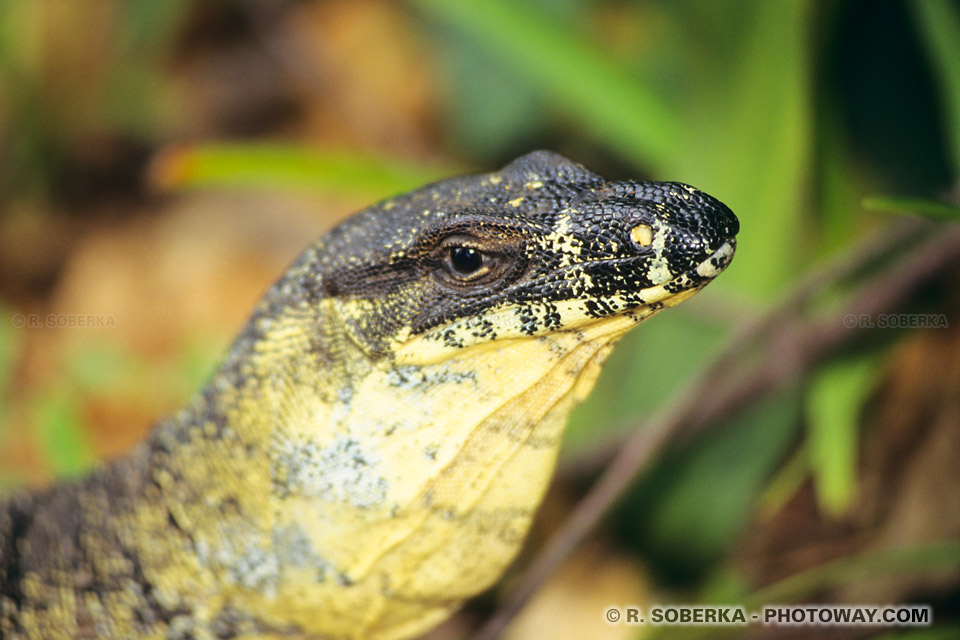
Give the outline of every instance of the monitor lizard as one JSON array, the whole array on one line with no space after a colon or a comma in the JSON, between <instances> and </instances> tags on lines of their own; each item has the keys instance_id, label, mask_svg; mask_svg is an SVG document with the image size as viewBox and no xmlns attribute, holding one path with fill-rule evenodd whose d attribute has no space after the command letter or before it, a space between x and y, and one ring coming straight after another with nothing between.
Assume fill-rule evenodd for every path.
<instances>
[{"instance_id":1,"label":"monitor lizard","mask_svg":"<svg viewBox=\"0 0 960 640\"><path fill-rule=\"evenodd\" d=\"M264 295L213 378L184 409L157 424L146 441L126 457L106 463L83 480L7 497L0 505L0 636L7 638L409 638L449 616L464 600L492 585L517 553L552 474L566 417L592 387L611 347L627 330L660 310L688 298L719 274L732 259L739 222L724 204L684 183L611 181L555 153L534 151L494 173L449 179L379 203L351 217L306 250Z\"/></svg>"}]
</instances>

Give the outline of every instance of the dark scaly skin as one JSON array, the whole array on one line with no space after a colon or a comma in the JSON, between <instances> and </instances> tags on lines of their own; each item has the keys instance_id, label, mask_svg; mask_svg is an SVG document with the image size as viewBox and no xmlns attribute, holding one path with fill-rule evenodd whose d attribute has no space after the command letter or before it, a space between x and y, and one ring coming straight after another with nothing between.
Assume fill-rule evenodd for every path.
<instances>
[{"instance_id":1,"label":"dark scaly skin","mask_svg":"<svg viewBox=\"0 0 960 640\"><path fill-rule=\"evenodd\" d=\"M566 417L593 385L605 355L624 332L653 313L687 298L717 275L731 260L738 221L722 203L680 183L611 182L556 154L537 151L495 173L447 180L378 204L349 219L306 251L266 294L215 376L188 407L158 425L144 444L81 481L37 493L19 493L0 505L0 635L6 638L403 638L422 632L497 579L518 549L549 479Z\"/></svg>"}]
</instances>

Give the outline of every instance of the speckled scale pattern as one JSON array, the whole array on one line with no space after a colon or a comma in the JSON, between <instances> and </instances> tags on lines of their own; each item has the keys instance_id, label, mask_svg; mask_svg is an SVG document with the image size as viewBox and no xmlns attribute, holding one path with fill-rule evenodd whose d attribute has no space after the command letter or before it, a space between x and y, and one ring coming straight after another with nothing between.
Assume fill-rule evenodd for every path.
<instances>
[{"instance_id":1,"label":"speckled scale pattern","mask_svg":"<svg viewBox=\"0 0 960 640\"><path fill-rule=\"evenodd\" d=\"M659 249L665 276L686 272L738 233L738 222L727 207L712 197L680 183L625 182L607 183L601 176L551 153L537 153L528 155L485 179L457 179L432 185L377 206L350 220L333 234L318 272L326 274L325 289L359 299L375 299L391 309L391 327L363 328L378 319L378 314L363 313L356 321L357 334L386 340L394 327L423 331L459 316L474 316L479 310L521 302L576 297L588 300L620 291L637 291L654 285L645 266ZM495 290L483 290L455 298L431 280L418 259L431 247L432 241L467 227L476 235L491 236L501 243L513 237L528 267L515 281L507 281ZM630 240L630 230L639 223L663 224L663 247L637 248ZM382 237L369 232L368 218L381 218ZM390 282L391 291L383 292L382 282ZM587 287L582 274L591 276ZM509 212L509 221L504 221L503 212Z\"/></svg>"},{"instance_id":2,"label":"speckled scale pattern","mask_svg":"<svg viewBox=\"0 0 960 640\"><path fill-rule=\"evenodd\" d=\"M682 183L612 182L554 153L534 152L493 173L449 179L378 204L353 216L305 251L261 300L215 376L187 407L159 423L147 441L125 458L106 464L85 480L41 492L15 494L0 505L0 636L7 638L406 638L420 633L452 613L463 600L491 585L516 555L549 480L567 416L593 385L607 354L623 333L654 313L685 300L719 274L733 257L738 222L721 202ZM483 268L467 278L452 265L451 248L465 248L482 256Z\"/></svg>"}]
</instances>

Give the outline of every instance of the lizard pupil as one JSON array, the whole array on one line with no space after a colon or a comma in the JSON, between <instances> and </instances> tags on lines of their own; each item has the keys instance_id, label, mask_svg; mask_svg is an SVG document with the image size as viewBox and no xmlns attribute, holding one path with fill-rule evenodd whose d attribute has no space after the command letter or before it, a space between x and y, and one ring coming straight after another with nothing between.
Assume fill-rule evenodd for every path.
<instances>
[{"instance_id":1,"label":"lizard pupil","mask_svg":"<svg viewBox=\"0 0 960 640\"><path fill-rule=\"evenodd\" d=\"M466 276L474 273L482 267L484 261L482 253L472 248L466 247L454 247L450 249L450 262L453 268L458 274Z\"/></svg>"}]
</instances>

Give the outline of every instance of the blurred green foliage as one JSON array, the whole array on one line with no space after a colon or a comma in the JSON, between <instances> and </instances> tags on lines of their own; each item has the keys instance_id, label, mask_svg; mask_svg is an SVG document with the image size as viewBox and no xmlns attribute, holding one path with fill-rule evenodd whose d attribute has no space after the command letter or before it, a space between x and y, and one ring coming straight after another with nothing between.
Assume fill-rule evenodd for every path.
<instances>
[{"instance_id":1,"label":"blurred green foliage","mask_svg":"<svg viewBox=\"0 0 960 640\"><path fill-rule=\"evenodd\" d=\"M798 425L796 418L800 400L799 389L793 388L764 398L735 419L720 425L688 447L667 452L644 476L625 501L620 520L625 538L645 551L650 563L667 578L677 582L699 576L705 567L712 566L736 538L746 522L759 489L774 470L795 436Z\"/></svg>"},{"instance_id":2,"label":"blurred green foliage","mask_svg":"<svg viewBox=\"0 0 960 640\"><path fill-rule=\"evenodd\" d=\"M103 338L78 340L69 350L62 371L48 383L32 390L28 400L30 424L34 427L33 434L51 472L57 477L75 477L89 471L97 461L89 438L90 428L86 407L91 399L106 398L121 400L133 406L146 388L152 390L153 400L174 407L190 396L206 382L223 355L223 337L197 335L182 346L178 357L163 365L158 366Z\"/></svg>"},{"instance_id":3,"label":"blurred green foliage","mask_svg":"<svg viewBox=\"0 0 960 640\"><path fill-rule=\"evenodd\" d=\"M33 398L30 421L34 428L40 449L45 455L47 463L52 472L59 477L78 477L91 469L96 461L78 408L82 406L80 399L76 396L76 389L68 384L46 389Z\"/></svg>"},{"instance_id":4,"label":"blurred green foliage","mask_svg":"<svg viewBox=\"0 0 960 640\"><path fill-rule=\"evenodd\" d=\"M176 111L176 97L162 73L191 0L181 0L86 3L82 2L46 3L33 0L5 0L0 5L0 140L0 202L14 198L42 199L58 193L68 166L82 153L84 144L96 142L107 134L139 144L155 141L169 128Z\"/></svg>"}]
</instances>

